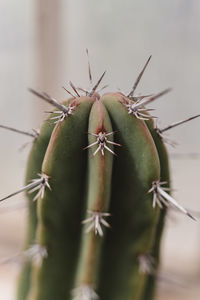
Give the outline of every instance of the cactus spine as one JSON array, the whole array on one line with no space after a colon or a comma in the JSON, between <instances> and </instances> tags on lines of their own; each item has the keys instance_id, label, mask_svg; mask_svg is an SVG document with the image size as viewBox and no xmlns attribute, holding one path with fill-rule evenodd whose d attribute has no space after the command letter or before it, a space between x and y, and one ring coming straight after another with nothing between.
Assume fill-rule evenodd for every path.
<instances>
[{"instance_id":1,"label":"cactus spine","mask_svg":"<svg viewBox=\"0 0 200 300\"><path fill-rule=\"evenodd\" d=\"M47 95L33 92L57 108L43 125L39 134L35 139L29 158L26 179L26 188L29 201L29 222L26 247L31 249L32 257L41 259L26 261L21 275L17 300L93 300L97 299L106 300L152 300L154 296L155 274L159 259L159 250L165 215L165 207L168 202L192 218L189 212L178 204L170 195L168 190L170 182L168 160L167 154L160 131L155 127L146 105L169 91L167 90L143 100L146 96L134 97L134 91L150 59L149 58L130 93L126 96L121 93L108 93L100 97L96 90L105 73L101 77L90 93L86 91L86 96L81 96L71 82L71 86L77 95L61 104ZM156 263L153 270L147 259L151 253ZM11 195L0 200L7 199Z\"/></svg>"}]
</instances>

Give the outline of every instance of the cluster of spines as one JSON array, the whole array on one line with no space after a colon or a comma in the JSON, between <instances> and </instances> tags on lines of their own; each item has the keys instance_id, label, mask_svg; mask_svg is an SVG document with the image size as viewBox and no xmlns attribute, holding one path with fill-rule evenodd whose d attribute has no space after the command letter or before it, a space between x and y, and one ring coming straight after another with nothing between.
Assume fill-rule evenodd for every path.
<instances>
[{"instance_id":1,"label":"cluster of spines","mask_svg":"<svg viewBox=\"0 0 200 300\"><path fill-rule=\"evenodd\" d=\"M127 96L123 96L123 104L126 108L128 114L132 114L137 118L146 121L153 118L147 113L152 109L146 109L145 106L160 97L167 93L170 89L165 90L153 96L149 95L141 96L138 97L134 96L135 90L151 58L150 56L142 71L139 75L131 91ZM60 123L73 114L77 106L77 97L80 97L78 90L71 82L70 84L76 95L75 96L70 92L73 97L73 99L68 106L61 104L56 100L45 93L39 93L33 90L31 90L34 94L51 104L59 110L52 113L57 114L50 118L55 123ZM184 208L177 203L167 192L169 189L162 186L168 182L163 182L158 179L152 182L152 187L145 192L153 193L153 207L157 205L161 208L171 205L183 212L185 214L194 219L194 217ZM83 149L88 149L92 147L97 147L93 153L94 157L99 151L103 157L106 150L115 156L115 152L108 145L117 146L121 146L121 144L109 140L109 137L115 133L113 131L107 132L102 128L98 133L94 132L87 133L97 139ZM32 179L30 183L16 192L11 194L8 196L1 199L0 201L3 201L27 189L30 193L38 191L33 200L37 200L44 197L46 187L51 190L49 182L49 176L44 173L40 174L38 174L38 178ZM96 210L88 210L89 217L82 221L83 225L90 223L86 230L87 233L94 229L95 235L103 236L102 225L109 228L110 227L109 223L104 219L110 216L110 212L104 212ZM81 294L84 289L84 295L88 295L91 294L90 296L84 296L77 298L77 291L81 292L79 287L74 291L74 299L94 299L98 296L93 292L92 288L88 286L82 286ZM159 136L163 139L163 132L185 122L200 116L198 115L173 124L163 129L156 128L155 130ZM91 97L95 95L97 89L105 74L105 71L90 92L85 91L86 96ZM32 137L36 140L40 134L37 131L32 134L1 125L2 128L9 129L23 133ZM89 71L90 77L91 82L91 71ZM41 256L46 257L47 253ZM99 99L97 95L95 99ZM142 100L148 97L148 99ZM91 293L94 293L93 297Z\"/></svg>"}]
</instances>

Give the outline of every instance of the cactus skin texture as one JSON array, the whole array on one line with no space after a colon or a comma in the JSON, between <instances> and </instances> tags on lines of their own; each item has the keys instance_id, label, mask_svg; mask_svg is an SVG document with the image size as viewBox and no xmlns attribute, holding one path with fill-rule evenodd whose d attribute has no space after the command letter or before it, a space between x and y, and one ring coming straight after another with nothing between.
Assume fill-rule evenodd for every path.
<instances>
[{"instance_id":1,"label":"cactus skin texture","mask_svg":"<svg viewBox=\"0 0 200 300\"><path fill-rule=\"evenodd\" d=\"M153 276L139 272L139 256L151 253L156 258L156 266L159 259L159 247L164 222L165 210L161 210L157 207L152 208L153 194L148 192L152 186L152 182L159 180L169 182L169 176L168 163L166 151L160 136L156 133L152 120L144 121L129 113L124 103L130 99L120 93L109 93L100 97L96 92L91 95L69 100L63 105L73 105L73 112L57 124L44 123L31 151L29 158L26 179L26 183L37 177L38 173L47 175L50 188L45 187L44 195L33 201L37 191L33 193L27 193L29 200L29 227L27 235L27 248L35 243L45 248L48 254L39 265L33 262L26 262L19 281L18 300L112 300L153 300L155 281Z\"/></svg>"}]
</instances>

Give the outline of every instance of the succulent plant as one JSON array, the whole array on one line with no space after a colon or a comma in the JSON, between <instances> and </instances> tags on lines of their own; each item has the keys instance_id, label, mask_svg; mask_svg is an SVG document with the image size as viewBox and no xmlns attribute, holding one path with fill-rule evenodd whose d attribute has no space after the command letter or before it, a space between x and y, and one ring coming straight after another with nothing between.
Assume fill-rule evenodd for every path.
<instances>
[{"instance_id":1,"label":"succulent plant","mask_svg":"<svg viewBox=\"0 0 200 300\"><path fill-rule=\"evenodd\" d=\"M161 130L156 127L147 105L167 93L169 89L155 95L135 96L135 90L149 62L149 58L128 95L119 92L100 95L97 90L105 74L105 71L90 92L84 90L84 96L80 96L80 91L71 83L74 94L68 91L72 97L61 104L46 94L30 90L36 95L56 107L43 124L39 133L32 134L34 141L28 160L25 187L0 200L5 200L19 192L26 190L29 204L29 216L24 266L19 282L18 300L93 300L97 299L106 300L153 300L156 275L159 259L159 251L167 205L172 206L192 218L194 217L171 197L169 188L170 184L168 157L163 138L163 132L188 120L181 121ZM91 72L89 67L90 82Z\"/></svg>"}]
</instances>

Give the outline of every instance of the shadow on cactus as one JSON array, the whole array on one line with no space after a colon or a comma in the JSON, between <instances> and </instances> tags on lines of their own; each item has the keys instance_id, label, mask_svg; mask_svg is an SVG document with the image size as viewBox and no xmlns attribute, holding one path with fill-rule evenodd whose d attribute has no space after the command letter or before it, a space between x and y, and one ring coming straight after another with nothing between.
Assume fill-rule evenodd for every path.
<instances>
[{"instance_id":1,"label":"shadow on cactus","mask_svg":"<svg viewBox=\"0 0 200 300\"><path fill-rule=\"evenodd\" d=\"M167 152L164 145L163 132L196 117L175 123L162 130L155 127L150 111L146 106L167 93L169 89L155 95L135 96L135 90L150 60L150 57L138 77L129 95L118 93L107 93L100 97L98 89L105 74L105 71L96 84L88 91L76 88L71 82L72 92L66 90L72 97L61 104L46 94L30 90L36 95L56 107L42 126L39 133L31 134L34 140L28 163L25 187L1 200L1 202L26 189L29 202L29 220L24 265L19 281L18 300L97 300L148 300L153 300L159 256L160 243L167 206L171 206L194 219L192 215L172 198L169 187L170 182ZM89 78L92 83L92 78L89 64ZM13 129L2 125L2 128Z\"/></svg>"}]
</instances>

